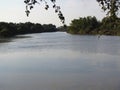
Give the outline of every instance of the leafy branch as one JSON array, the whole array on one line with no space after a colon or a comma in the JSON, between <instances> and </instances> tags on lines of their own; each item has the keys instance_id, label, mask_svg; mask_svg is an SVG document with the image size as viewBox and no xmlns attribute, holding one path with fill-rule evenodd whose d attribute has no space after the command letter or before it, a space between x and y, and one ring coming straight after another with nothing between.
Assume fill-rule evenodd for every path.
<instances>
[{"instance_id":1,"label":"leafy branch","mask_svg":"<svg viewBox=\"0 0 120 90\"><path fill-rule=\"evenodd\" d=\"M119 12L120 6L120 0L97 0L97 3L98 1L101 6L101 8L105 11L107 11L107 15L111 16L112 17L116 18Z\"/></svg>"},{"instance_id":2,"label":"leafy branch","mask_svg":"<svg viewBox=\"0 0 120 90\"><path fill-rule=\"evenodd\" d=\"M45 10L48 10L49 8L49 6L46 0L38 0L40 1L36 0L25 0L24 2L26 5L26 11L25 11L27 16L29 16L29 15L31 11L34 7L34 5L39 4L41 3L39 2L44 2L45 4ZM53 9L55 10L55 13L57 13L59 18L64 25L65 25L65 18L62 13L60 9L61 9L59 5L58 7L56 4L56 0L49 0L51 1L53 5Z\"/></svg>"}]
</instances>

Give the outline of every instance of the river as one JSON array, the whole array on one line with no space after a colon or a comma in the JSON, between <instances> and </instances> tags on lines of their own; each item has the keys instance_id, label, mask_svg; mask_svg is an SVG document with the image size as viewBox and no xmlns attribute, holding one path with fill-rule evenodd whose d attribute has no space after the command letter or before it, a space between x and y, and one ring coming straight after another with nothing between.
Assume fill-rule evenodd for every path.
<instances>
[{"instance_id":1,"label":"river","mask_svg":"<svg viewBox=\"0 0 120 90\"><path fill-rule=\"evenodd\" d=\"M12 38L8 40L10 42L6 42L0 43L0 90L120 90L120 37L118 36L101 36L99 39L98 36L86 35L71 35L64 32L57 32L53 33L30 34L18 36L16 38Z\"/></svg>"}]
</instances>

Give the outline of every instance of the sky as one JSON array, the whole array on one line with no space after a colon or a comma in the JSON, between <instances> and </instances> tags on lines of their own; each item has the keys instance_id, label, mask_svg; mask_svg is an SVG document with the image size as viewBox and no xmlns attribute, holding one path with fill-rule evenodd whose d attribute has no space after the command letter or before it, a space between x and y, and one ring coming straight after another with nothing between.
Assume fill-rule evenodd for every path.
<instances>
[{"instance_id":1,"label":"sky","mask_svg":"<svg viewBox=\"0 0 120 90\"><path fill-rule=\"evenodd\" d=\"M46 0L50 6L49 10L46 11L44 8L44 3L39 4L41 5L36 5L32 11L31 12L29 17L27 17L25 11L25 7L24 0L2 0L0 4L0 22L13 22L15 23L24 22L22 23L27 22L31 22L36 23L47 24L51 23L56 25L57 26L62 26L62 24L59 19L56 13L55 13L53 8L52 7L52 2L51 4L50 0ZM80 17L92 16L96 16L98 20L100 20L104 17L106 13L101 10L101 8L97 2L95 1L97 0L56 0L57 2L55 3L61 7L61 10L63 14L64 15L66 20L66 24L69 25L73 19L78 19Z\"/></svg>"}]
</instances>

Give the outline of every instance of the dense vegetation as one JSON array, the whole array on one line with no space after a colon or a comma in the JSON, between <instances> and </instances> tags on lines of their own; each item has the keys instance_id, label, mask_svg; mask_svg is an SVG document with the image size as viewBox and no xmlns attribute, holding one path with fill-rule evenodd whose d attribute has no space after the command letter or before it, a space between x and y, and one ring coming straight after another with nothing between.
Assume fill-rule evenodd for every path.
<instances>
[{"instance_id":1,"label":"dense vegetation","mask_svg":"<svg viewBox=\"0 0 120 90\"><path fill-rule=\"evenodd\" d=\"M57 29L55 25L49 24L48 25L46 24L42 25L37 23L38 24L29 23L31 22L23 23L17 23L19 24L14 23L10 23L0 22L0 37L11 37L17 35L24 34L35 33L48 32L52 32L57 31Z\"/></svg>"},{"instance_id":2,"label":"dense vegetation","mask_svg":"<svg viewBox=\"0 0 120 90\"><path fill-rule=\"evenodd\" d=\"M97 34L112 35L120 35L120 18L114 19L111 17L107 17L103 18L103 20L101 22L96 19L96 17L93 17L89 16L87 17L76 19L73 20L68 28L68 33L77 34Z\"/></svg>"}]
</instances>

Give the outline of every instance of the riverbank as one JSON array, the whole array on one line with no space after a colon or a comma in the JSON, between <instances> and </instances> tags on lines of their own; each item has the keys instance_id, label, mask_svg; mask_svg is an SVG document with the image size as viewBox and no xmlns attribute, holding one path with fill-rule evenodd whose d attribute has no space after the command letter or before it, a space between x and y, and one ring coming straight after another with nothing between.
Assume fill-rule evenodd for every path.
<instances>
[{"instance_id":1,"label":"riverbank","mask_svg":"<svg viewBox=\"0 0 120 90\"><path fill-rule=\"evenodd\" d=\"M98 31L92 31L88 33L84 32L79 32L75 33L74 31L67 31L67 33L75 35L102 35L115 36L120 36L120 31L118 30L113 31L115 30L111 31L105 30L100 30Z\"/></svg>"},{"instance_id":2,"label":"riverbank","mask_svg":"<svg viewBox=\"0 0 120 90\"><path fill-rule=\"evenodd\" d=\"M17 35L26 34L36 33L49 32L54 32L58 31L58 30L55 25L51 24L43 24L43 25L36 23L37 24L29 22L23 23L12 23L0 22L0 37L12 37Z\"/></svg>"},{"instance_id":3,"label":"riverbank","mask_svg":"<svg viewBox=\"0 0 120 90\"><path fill-rule=\"evenodd\" d=\"M73 34L88 35L113 35L120 36L120 18L118 18L114 19L110 17L106 17L101 20L103 21L99 21L95 18L97 17L93 17L89 16L87 17L82 18L72 20L71 24L69 25L71 26L68 26L67 32Z\"/></svg>"},{"instance_id":4,"label":"riverbank","mask_svg":"<svg viewBox=\"0 0 120 90\"><path fill-rule=\"evenodd\" d=\"M64 32L63 31L71 34L84 35L105 35L120 36L120 18L118 18L114 19L110 17L106 17L101 20L103 21L99 21L94 17L89 16L87 17L81 17L78 19L76 19L72 20L70 25L65 27L63 26L57 28L55 25L51 24L46 24L40 25L42 24L28 22L24 23L12 23L0 22L0 37L13 37L17 35L26 34L38 33L47 32L53 32L60 31Z\"/></svg>"}]
</instances>

